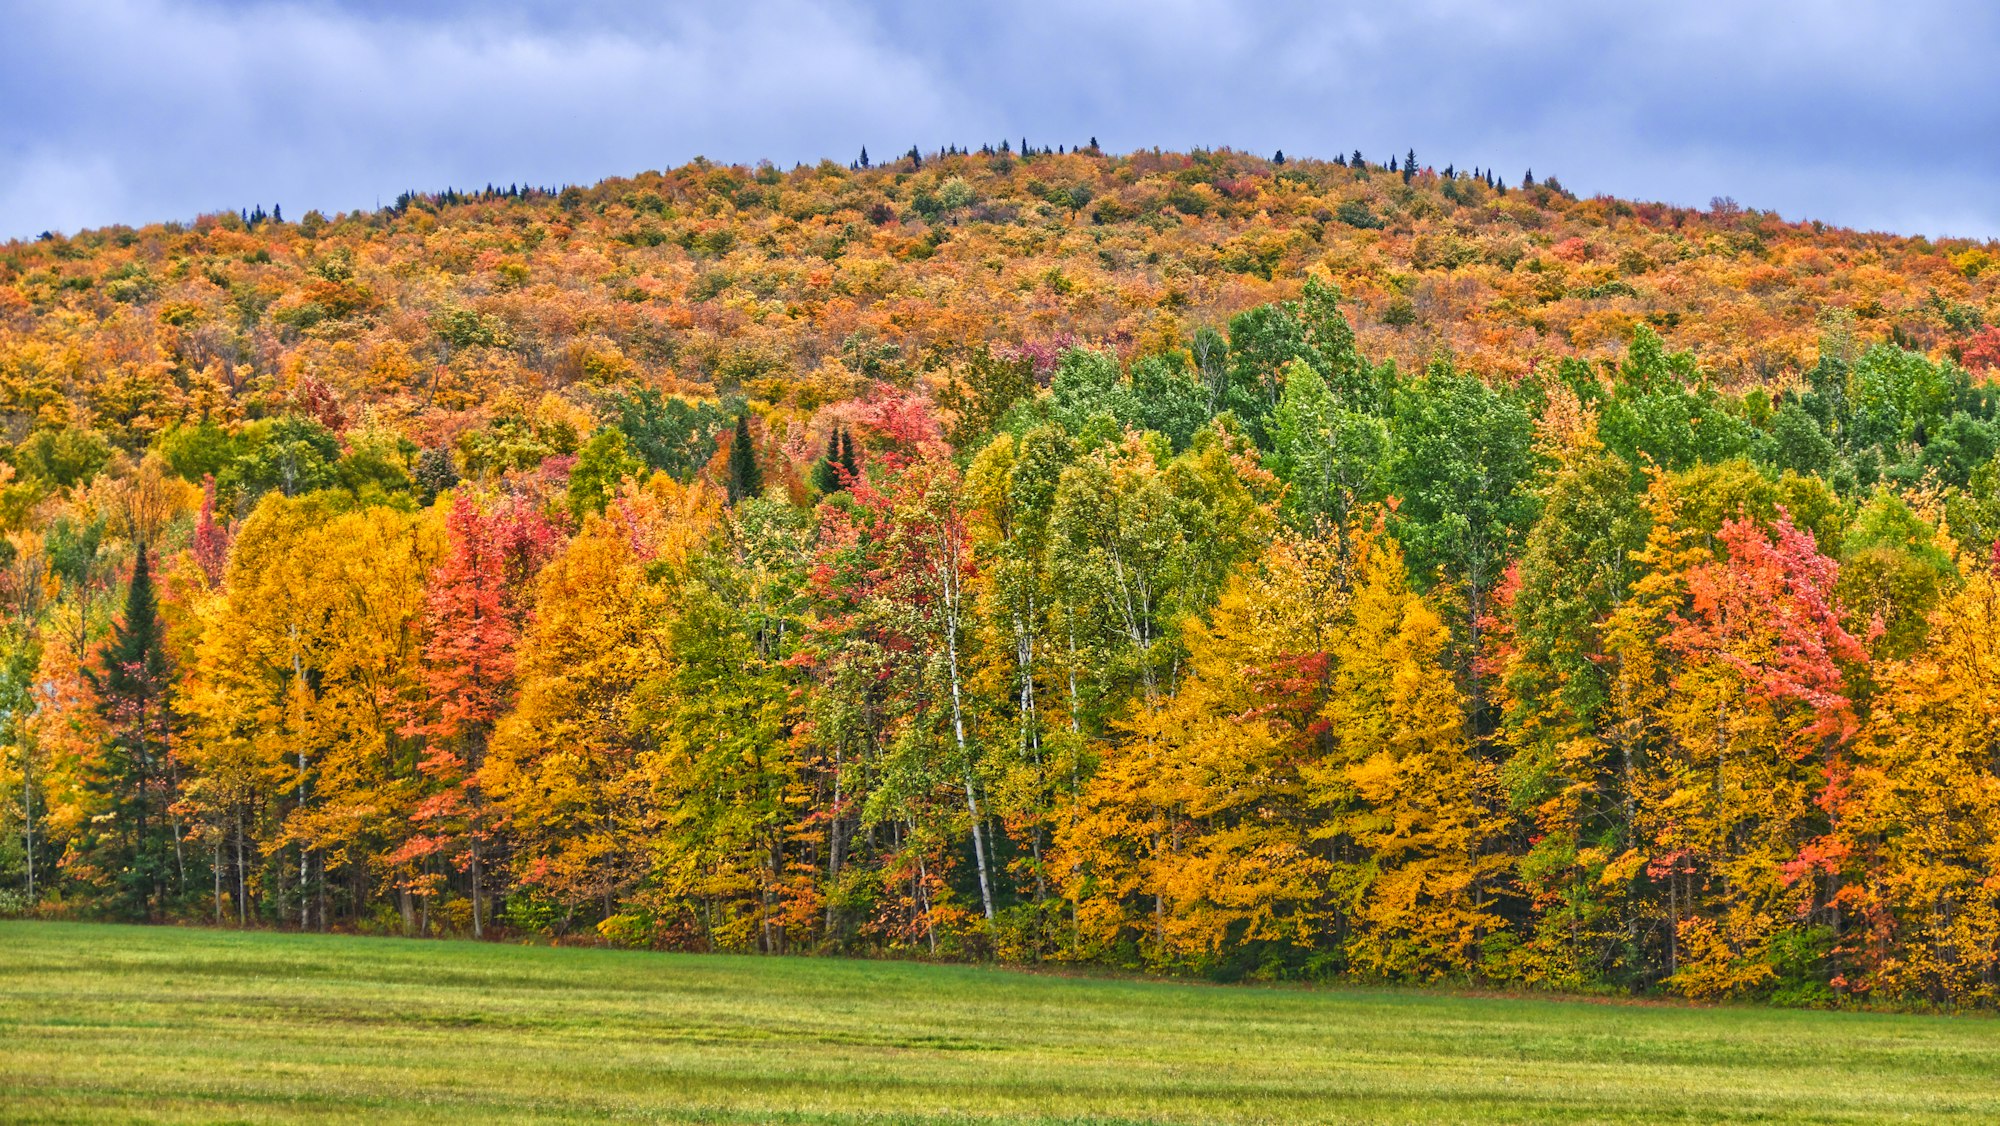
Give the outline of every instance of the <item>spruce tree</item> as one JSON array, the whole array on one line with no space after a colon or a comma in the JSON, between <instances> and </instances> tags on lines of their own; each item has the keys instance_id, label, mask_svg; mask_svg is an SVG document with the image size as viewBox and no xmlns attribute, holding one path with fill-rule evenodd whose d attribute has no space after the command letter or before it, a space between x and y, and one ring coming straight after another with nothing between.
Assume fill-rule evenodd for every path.
<instances>
[{"instance_id":1,"label":"spruce tree","mask_svg":"<svg viewBox=\"0 0 2000 1126\"><path fill-rule=\"evenodd\" d=\"M176 797L168 759L172 672L168 662L146 546L140 543L123 612L99 652L99 667L85 670L110 736L100 770L89 780L90 788L104 799L111 816L100 821L90 845L102 870L116 873L120 910L133 917L158 918L170 894L184 889L185 879L171 808Z\"/></svg>"},{"instance_id":2,"label":"spruce tree","mask_svg":"<svg viewBox=\"0 0 2000 1126\"><path fill-rule=\"evenodd\" d=\"M840 466L843 476L843 487L849 485L858 478L858 467L851 431L841 430L840 435Z\"/></svg>"},{"instance_id":3,"label":"spruce tree","mask_svg":"<svg viewBox=\"0 0 2000 1126\"><path fill-rule=\"evenodd\" d=\"M730 503L734 504L748 497L761 496L763 489L761 471L756 461L747 414L738 415L728 460L727 496Z\"/></svg>"},{"instance_id":4,"label":"spruce tree","mask_svg":"<svg viewBox=\"0 0 2000 1126\"><path fill-rule=\"evenodd\" d=\"M841 430L837 428L829 434L825 452L815 464L813 471L813 484L816 490L823 495L830 495L843 487L840 472Z\"/></svg>"},{"instance_id":5,"label":"spruce tree","mask_svg":"<svg viewBox=\"0 0 2000 1126\"><path fill-rule=\"evenodd\" d=\"M1407 152L1403 165L1403 176L1405 183L1409 183L1415 174L1417 168L1417 164L1413 148Z\"/></svg>"}]
</instances>

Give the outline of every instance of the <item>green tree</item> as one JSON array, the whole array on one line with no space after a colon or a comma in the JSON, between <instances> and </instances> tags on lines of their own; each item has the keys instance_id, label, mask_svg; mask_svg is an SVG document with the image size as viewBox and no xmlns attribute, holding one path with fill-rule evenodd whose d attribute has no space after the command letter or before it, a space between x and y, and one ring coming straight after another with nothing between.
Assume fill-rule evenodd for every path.
<instances>
[{"instance_id":1,"label":"green tree","mask_svg":"<svg viewBox=\"0 0 2000 1126\"><path fill-rule=\"evenodd\" d=\"M180 783L172 759L171 729L173 680L151 577L148 549L139 545L124 608L98 655L98 667L86 671L109 735L102 766L90 783L104 804L105 814L96 820L87 849L95 866L110 876L117 891L116 907L129 917L156 918L188 887L181 828L174 810Z\"/></svg>"},{"instance_id":2,"label":"green tree","mask_svg":"<svg viewBox=\"0 0 2000 1126\"><path fill-rule=\"evenodd\" d=\"M763 491L763 475L756 458L747 413L740 413L737 418L728 456L727 496L732 505L746 498L761 496Z\"/></svg>"},{"instance_id":3,"label":"green tree","mask_svg":"<svg viewBox=\"0 0 2000 1126\"><path fill-rule=\"evenodd\" d=\"M570 474L567 496L572 515L580 525L586 515L601 512L625 480L643 473L646 465L628 452L625 433L613 426L599 429L580 452Z\"/></svg>"},{"instance_id":4,"label":"green tree","mask_svg":"<svg viewBox=\"0 0 2000 1126\"><path fill-rule=\"evenodd\" d=\"M1398 398L1392 430L1393 446L1388 472L1390 492L1398 501L1392 526L1417 576L1445 583L1463 598L1469 647L1476 663L1482 651L1480 637L1489 594L1535 512L1535 498L1528 487L1535 467L1532 426L1527 410L1514 393L1497 389L1441 360ZM1475 663L1470 701L1476 714L1485 704Z\"/></svg>"}]
</instances>

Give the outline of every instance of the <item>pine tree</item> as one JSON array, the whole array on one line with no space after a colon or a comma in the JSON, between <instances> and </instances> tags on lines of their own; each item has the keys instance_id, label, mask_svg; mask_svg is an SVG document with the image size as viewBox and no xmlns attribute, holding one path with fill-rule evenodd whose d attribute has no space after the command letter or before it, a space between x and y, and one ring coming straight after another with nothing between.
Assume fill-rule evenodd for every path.
<instances>
[{"instance_id":1,"label":"pine tree","mask_svg":"<svg viewBox=\"0 0 2000 1126\"><path fill-rule=\"evenodd\" d=\"M1405 183L1409 183L1414 176L1417 169L1417 162L1412 148L1405 155L1402 172Z\"/></svg>"},{"instance_id":2,"label":"pine tree","mask_svg":"<svg viewBox=\"0 0 2000 1126\"><path fill-rule=\"evenodd\" d=\"M1275 165L1282 166L1286 163L1286 158L1281 148L1274 154L1273 162Z\"/></svg>"},{"instance_id":3,"label":"pine tree","mask_svg":"<svg viewBox=\"0 0 2000 1126\"><path fill-rule=\"evenodd\" d=\"M860 168L865 169L870 166L870 160L865 146L863 146L859 155L858 164Z\"/></svg>"},{"instance_id":4,"label":"pine tree","mask_svg":"<svg viewBox=\"0 0 2000 1126\"><path fill-rule=\"evenodd\" d=\"M734 504L748 497L761 496L763 489L762 474L755 457L747 414L739 414L731 444L728 462L727 494L730 503Z\"/></svg>"}]
</instances>

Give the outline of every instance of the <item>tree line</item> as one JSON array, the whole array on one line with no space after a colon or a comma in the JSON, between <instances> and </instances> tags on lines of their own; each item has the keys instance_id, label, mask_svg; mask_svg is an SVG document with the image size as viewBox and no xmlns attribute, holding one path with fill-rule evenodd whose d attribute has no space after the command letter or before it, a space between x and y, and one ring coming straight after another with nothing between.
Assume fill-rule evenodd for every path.
<instances>
[{"instance_id":1,"label":"tree line","mask_svg":"<svg viewBox=\"0 0 2000 1126\"><path fill-rule=\"evenodd\" d=\"M1616 361L1548 360L1517 381L1488 379L1441 357L1417 372L1364 356L1332 286L1309 280L1302 293L1134 355L1090 347L967 350L934 382L882 380L802 417L631 387L609 397L567 454L475 435L455 448L373 445L308 414L166 429L144 453L83 472L9 545L3 662L8 837L0 856L15 911L416 934L536 935L678 949L855 952L1093 963L1226 978L1458 980L1831 1003L1992 1004L2000 958L2000 629L2000 435L1992 389L1956 364L1829 325L1815 365L1792 389L1728 391L1642 326Z\"/></svg>"}]
</instances>

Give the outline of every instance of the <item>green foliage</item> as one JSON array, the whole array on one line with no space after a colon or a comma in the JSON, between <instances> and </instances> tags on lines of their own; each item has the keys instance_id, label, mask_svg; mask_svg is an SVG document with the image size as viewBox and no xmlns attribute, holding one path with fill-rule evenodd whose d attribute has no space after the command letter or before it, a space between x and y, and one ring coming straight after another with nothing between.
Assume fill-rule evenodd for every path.
<instances>
[{"instance_id":1,"label":"green foliage","mask_svg":"<svg viewBox=\"0 0 2000 1126\"><path fill-rule=\"evenodd\" d=\"M762 470L757 458L747 413L739 413L729 449L726 483L728 497L732 504L745 499L762 495L764 486Z\"/></svg>"},{"instance_id":2,"label":"green foliage","mask_svg":"<svg viewBox=\"0 0 2000 1126\"><path fill-rule=\"evenodd\" d=\"M1398 395L1392 427L1393 449L1388 468L1388 488L1397 501L1391 527L1410 555L1413 574L1464 586L1474 621L1483 610L1484 598L1536 512L1535 499L1529 487L1535 466L1531 417L1518 398L1440 360Z\"/></svg>"},{"instance_id":3,"label":"green foliage","mask_svg":"<svg viewBox=\"0 0 2000 1126\"><path fill-rule=\"evenodd\" d=\"M713 458L729 414L723 406L708 401L692 402L677 396L663 396L656 388L642 387L613 394L608 405L615 427L624 434L628 449L652 468L666 473L678 481L687 482Z\"/></svg>"},{"instance_id":4,"label":"green foliage","mask_svg":"<svg viewBox=\"0 0 2000 1126\"><path fill-rule=\"evenodd\" d=\"M339 484L335 466L342 456L337 437L320 422L292 414L249 423L235 436L240 451L217 479L222 491L248 504L267 492L276 491L290 498Z\"/></svg>"},{"instance_id":5,"label":"green foliage","mask_svg":"<svg viewBox=\"0 0 2000 1126\"><path fill-rule=\"evenodd\" d=\"M66 429L38 431L14 449L13 463L24 477L62 490L87 483L99 473L109 461L112 453L110 445L102 436L91 430Z\"/></svg>"},{"instance_id":6,"label":"green foliage","mask_svg":"<svg viewBox=\"0 0 2000 1126\"><path fill-rule=\"evenodd\" d=\"M608 427L598 430L584 446L570 472L567 494L571 515L580 525L586 516L603 511L606 504L617 493L623 482L643 472L646 464L628 451L624 432L618 428Z\"/></svg>"}]
</instances>

